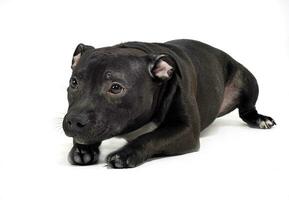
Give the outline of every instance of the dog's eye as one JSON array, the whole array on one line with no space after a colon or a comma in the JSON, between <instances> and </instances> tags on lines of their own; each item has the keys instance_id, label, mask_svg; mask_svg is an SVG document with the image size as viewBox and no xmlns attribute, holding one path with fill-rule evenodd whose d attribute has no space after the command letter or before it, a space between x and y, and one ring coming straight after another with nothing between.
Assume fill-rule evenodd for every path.
<instances>
[{"instance_id":1,"label":"dog's eye","mask_svg":"<svg viewBox=\"0 0 289 200\"><path fill-rule=\"evenodd\" d=\"M118 94L123 91L124 88L119 84L117 83L113 83L110 88L109 91L110 93L114 94Z\"/></svg>"},{"instance_id":2,"label":"dog's eye","mask_svg":"<svg viewBox=\"0 0 289 200\"><path fill-rule=\"evenodd\" d=\"M78 86L78 82L76 78L71 78L70 82L70 86L73 88L76 88Z\"/></svg>"}]
</instances>

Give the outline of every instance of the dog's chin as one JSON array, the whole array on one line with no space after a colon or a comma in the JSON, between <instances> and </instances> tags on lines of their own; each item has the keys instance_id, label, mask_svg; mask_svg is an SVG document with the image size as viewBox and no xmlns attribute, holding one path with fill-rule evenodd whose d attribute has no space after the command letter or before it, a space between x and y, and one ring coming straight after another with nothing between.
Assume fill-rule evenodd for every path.
<instances>
[{"instance_id":1,"label":"dog's chin","mask_svg":"<svg viewBox=\"0 0 289 200\"><path fill-rule=\"evenodd\" d=\"M88 145L97 143L103 141L99 139L90 139L78 137L73 137L74 141L75 142L79 144Z\"/></svg>"},{"instance_id":2,"label":"dog's chin","mask_svg":"<svg viewBox=\"0 0 289 200\"><path fill-rule=\"evenodd\" d=\"M100 131L98 130L93 131L89 133L88 132L80 133L75 133L63 130L65 131L66 136L71 137L75 140L73 141L79 144L87 144L85 145L92 144L101 142L104 140L105 140L121 135L122 131L118 127L114 129L110 128L111 127L106 127L106 128ZM115 131L110 131L113 130Z\"/></svg>"},{"instance_id":3,"label":"dog's chin","mask_svg":"<svg viewBox=\"0 0 289 200\"><path fill-rule=\"evenodd\" d=\"M82 135L77 135L73 137L74 141L79 144L83 144L87 145L101 142L104 140L106 140L114 137L118 134L115 135L115 134L108 133L110 134L107 133L106 134L96 135L88 135L90 136Z\"/></svg>"}]
</instances>

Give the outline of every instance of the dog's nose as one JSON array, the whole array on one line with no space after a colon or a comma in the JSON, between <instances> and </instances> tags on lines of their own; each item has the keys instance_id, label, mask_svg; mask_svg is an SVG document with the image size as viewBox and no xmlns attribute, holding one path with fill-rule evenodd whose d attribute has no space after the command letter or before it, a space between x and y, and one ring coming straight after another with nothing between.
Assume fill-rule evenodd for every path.
<instances>
[{"instance_id":1,"label":"dog's nose","mask_svg":"<svg viewBox=\"0 0 289 200\"><path fill-rule=\"evenodd\" d=\"M68 129L72 131L76 131L77 132L81 130L87 126L89 122L88 117L85 115L69 115L68 117L67 115L66 121Z\"/></svg>"}]
</instances>

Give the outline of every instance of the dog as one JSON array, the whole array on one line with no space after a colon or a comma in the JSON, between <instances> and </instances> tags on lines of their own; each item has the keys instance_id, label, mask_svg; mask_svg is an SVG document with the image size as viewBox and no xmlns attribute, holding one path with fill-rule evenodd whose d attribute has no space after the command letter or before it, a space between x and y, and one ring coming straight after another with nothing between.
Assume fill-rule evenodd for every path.
<instances>
[{"instance_id":1,"label":"dog","mask_svg":"<svg viewBox=\"0 0 289 200\"><path fill-rule=\"evenodd\" d=\"M258 113L255 106L258 95L258 85L254 76L243 66L226 53L218 49L198 41L183 39L159 43L131 42L118 44L114 46L95 49L91 46L79 44L74 52L71 68L72 74L68 91L69 108L63 120L63 128L66 135L73 138L73 145L68 157L69 162L74 165L89 165L98 163L99 153L99 147L102 141L114 137L122 137L127 139L128 143L118 150L108 155L106 159L108 166L115 168L128 168L135 167L154 157L178 155L199 150L200 144L199 140L200 132L210 125L214 120L238 108L240 118L250 126L265 129L273 127L276 123L272 118ZM135 132L148 124L154 126L149 132L140 134Z\"/></svg>"}]
</instances>

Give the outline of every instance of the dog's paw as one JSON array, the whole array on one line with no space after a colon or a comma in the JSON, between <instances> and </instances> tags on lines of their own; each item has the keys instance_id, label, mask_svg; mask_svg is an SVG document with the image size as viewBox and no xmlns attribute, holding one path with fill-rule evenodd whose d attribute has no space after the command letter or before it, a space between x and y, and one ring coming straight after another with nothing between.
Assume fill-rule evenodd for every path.
<instances>
[{"instance_id":1,"label":"dog's paw","mask_svg":"<svg viewBox=\"0 0 289 200\"><path fill-rule=\"evenodd\" d=\"M257 124L259 128L264 129L269 129L275 125L276 125L275 121L270 117L261 115L258 116Z\"/></svg>"},{"instance_id":2,"label":"dog's paw","mask_svg":"<svg viewBox=\"0 0 289 200\"><path fill-rule=\"evenodd\" d=\"M89 165L96 164L98 161L99 156L99 152L98 148L92 148L88 146L74 144L74 145L70 152L69 151L68 160L72 165Z\"/></svg>"},{"instance_id":3,"label":"dog's paw","mask_svg":"<svg viewBox=\"0 0 289 200\"><path fill-rule=\"evenodd\" d=\"M126 147L122 148L122 149L112 153L107 156L106 161L109 167L114 168L132 168L137 166L143 163L145 159L143 155L136 150Z\"/></svg>"},{"instance_id":4,"label":"dog's paw","mask_svg":"<svg viewBox=\"0 0 289 200\"><path fill-rule=\"evenodd\" d=\"M262 115L257 113L256 109L255 109L251 111L246 113L240 113L240 118L241 116L242 120L246 122L250 127L264 129L269 129L275 125L277 124L275 122L271 117Z\"/></svg>"}]
</instances>

